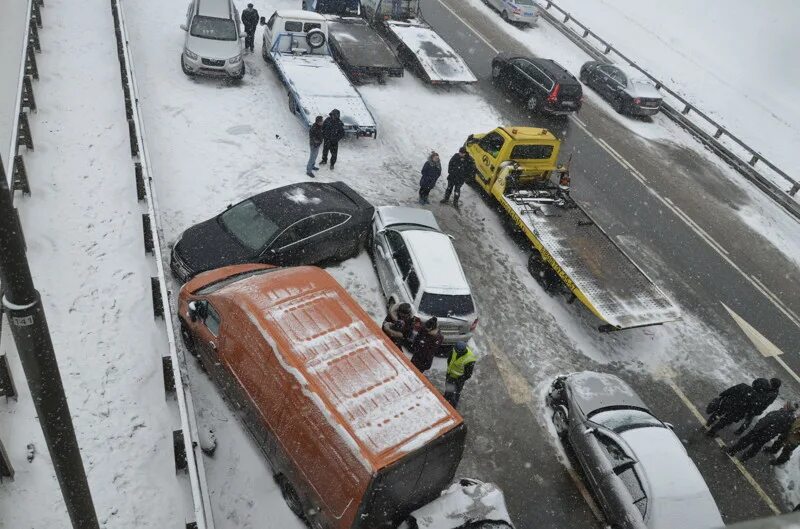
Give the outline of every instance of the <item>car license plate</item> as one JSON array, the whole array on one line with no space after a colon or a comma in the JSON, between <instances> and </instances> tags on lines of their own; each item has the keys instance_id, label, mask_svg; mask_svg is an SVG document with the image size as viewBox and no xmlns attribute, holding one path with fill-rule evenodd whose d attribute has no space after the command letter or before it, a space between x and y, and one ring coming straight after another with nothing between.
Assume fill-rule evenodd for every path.
<instances>
[{"instance_id":1,"label":"car license plate","mask_svg":"<svg viewBox=\"0 0 800 529\"><path fill-rule=\"evenodd\" d=\"M562 104L564 106L574 107L576 105L575 102L571 101L563 101Z\"/></svg>"}]
</instances>

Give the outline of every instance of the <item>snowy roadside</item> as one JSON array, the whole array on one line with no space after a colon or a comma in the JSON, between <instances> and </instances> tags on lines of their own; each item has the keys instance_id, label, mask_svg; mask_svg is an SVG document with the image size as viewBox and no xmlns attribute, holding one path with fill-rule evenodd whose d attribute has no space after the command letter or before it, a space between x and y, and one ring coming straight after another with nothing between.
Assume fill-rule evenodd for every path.
<instances>
[{"instance_id":1,"label":"snowy roadside","mask_svg":"<svg viewBox=\"0 0 800 529\"><path fill-rule=\"evenodd\" d=\"M104 527L182 527L187 503L174 469L172 432L177 421L173 403L165 398L160 359L166 338L153 317L149 290L151 270L143 250L141 210L137 201L109 2L83 0L79 7L63 0L48 1L48 29L41 34L43 53L37 57L41 77L36 90L43 103L31 123L37 149L25 157L32 189L31 197L17 198L34 279L42 295L61 372L98 517ZM67 527L68 521L40 429L36 420L16 354L8 355L21 395L19 402L0 408L4 442L17 472L15 481L0 486L0 511L8 527ZM31 462L26 461L27 443L34 443L37 453ZM4 348L14 344L4 339Z\"/></svg>"}]
</instances>

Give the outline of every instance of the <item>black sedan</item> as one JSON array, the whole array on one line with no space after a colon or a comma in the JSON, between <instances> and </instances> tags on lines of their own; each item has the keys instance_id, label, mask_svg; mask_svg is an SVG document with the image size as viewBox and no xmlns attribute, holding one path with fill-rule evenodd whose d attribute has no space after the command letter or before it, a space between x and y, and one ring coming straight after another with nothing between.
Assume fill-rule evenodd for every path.
<instances>
[{"instance_id":1,"label":"black sedan","mask_svg":"<svg viewBox=\"0 0 800 529\"><path fill-rule=\"evenodd\" d=\"M580 81L592 88L609 101L615 110L620 113L626 113L631 115L648 116L659 113L662 102L662 96L653 84L645 81L632 79L622 70L614 65L593 61L584 64L580 71Z\"/></svg>"},{"instance_id":2,"label":"black sedan","mask_svg":"<svg viewBox=\"0 0 800 529\"><path fill-rule=\"evenodd\" d=\"M174 246L171 257L171 268L175 276L182 282L201 272L233 264L257 262L282 266L304 265L345 259L358 254L370 228L374 207L343 182L328 183L304 183L289 185L261 193L232 206L222 213L185 231Z\"/></svg>"},{"instance_id":3,"label":"black sedan","mask_svg":"<svg viewBox=\"0 0 800 529\"><path fill-rule=\"evenodd\" d=\"M619 529L714 529L724 527L718 508L703 478L670 425L657 419L632 388L616 376L592 372L580 372L555 379L546 400L553 412L553 423L560 438L572 448L585 476L587 486L592 490L610 526Z\"/></svg>"},{"instance_id":4,"label":"black sedan","mask_svg":"<svg viewBox=\"0 0 800 529\"><path fill-rule=\"evenodd\" d=\"M554 60L500 53L492 61L492 78L494 83L520 98L527 109L531 112L554 115L562 115L580 110L583 97L581 83L569 72Z\"/></svg>"}]
</instances>

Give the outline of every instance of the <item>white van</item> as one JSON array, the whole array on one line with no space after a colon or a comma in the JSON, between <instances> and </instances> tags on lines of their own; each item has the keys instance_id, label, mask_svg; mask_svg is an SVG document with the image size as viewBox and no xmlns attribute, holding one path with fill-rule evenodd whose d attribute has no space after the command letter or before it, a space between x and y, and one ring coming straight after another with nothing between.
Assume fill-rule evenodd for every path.
<instances>
[{"instance_id":1,"label":"white van","mask_svg":"<svg viewBox=\"0 0 800 529\"><path fill-rule=\"evenodd\" d=\"M187 33L181 59L182 70L186 75L203 74L225 74L236 79L241 79L246 71L242 56L244 36L242 32L239 13L232 0L191 0L187 12L186 23L180 26Z\"/></svg>"}]
</instances>

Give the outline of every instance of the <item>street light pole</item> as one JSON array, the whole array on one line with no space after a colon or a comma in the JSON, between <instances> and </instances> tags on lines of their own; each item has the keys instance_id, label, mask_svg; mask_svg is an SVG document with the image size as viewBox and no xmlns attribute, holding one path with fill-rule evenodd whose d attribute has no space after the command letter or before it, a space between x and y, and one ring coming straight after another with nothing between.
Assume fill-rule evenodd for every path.
<instances>
[{"instance_id":1,"label":"street light pole","mask_svg":"<svg viewBox=\"0 0 800 529\"><path fill-rule=\"evenodd\" d=\"M0 274L4 291L2 303L6 311L21 363L23 368L72 525L74 529L100 529L95 511L61 378L39 293L34 286L26 256L23 237L1 160L0 163Z\"/></svg>"}]
</instances>

